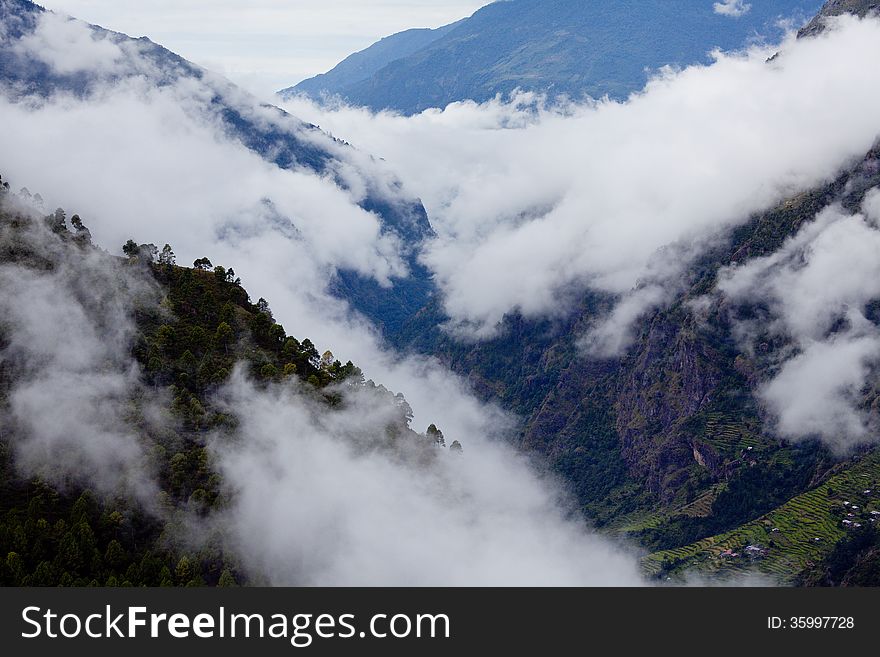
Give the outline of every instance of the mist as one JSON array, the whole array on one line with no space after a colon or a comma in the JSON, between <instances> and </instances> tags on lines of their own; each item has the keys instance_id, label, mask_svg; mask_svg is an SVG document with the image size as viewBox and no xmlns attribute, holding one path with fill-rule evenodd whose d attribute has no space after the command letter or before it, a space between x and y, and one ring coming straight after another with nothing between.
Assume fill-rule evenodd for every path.
<instances>
[{"instance_id":1,"label":"mist","mask_svg":"<svg viewBox=\"0 0 880 657\"><path fill-rule=\"evenodd\" d=\"M390 189L394 181L385 165L348 149L339 170L321 176L306 169L281 170L230 138L200 105L221 81L182 78L156 88L136 49L120 47L113 70L96 71L104 81L84 96L60 93L45 98L10 94L0 101L2 166L13 186L39 191L51 206L60 205L83 216L97 244L116 254L126 239L172 245L181 264L201 256L234 269L252 295L269 298L275 318L300 339L309 337L344 361L351 358L371 378L405 395L415 412L414 429L421 430L434 421L450 441L461 440L467 453L424 466L399 461L384 453L352 449L351 435L379 438L387 408L358 401L351 410L331 413L300 390L258 390L239 374L217 400L239 419L240 440L212 442L214 465L222 473L232 501L228 513L212 518L209 528L195 518L176 518L175 525L196 545L220 526L254 580L274 583L391 584L640 584L636 556L589 532L561 487L512 450L507 441L518 420L475 398L464 383L431 358L403 358L385 348L375 328L326 291L337 269L352 269L386 286L408 273L402 255L409 247L380 229L379 217L357 206L367 187ZM61 441L70 441L90 456L64 460L67 478L101 487L105 472L141 482L148 498L155 485L137 435L108 435L108 427L83 424L95 435L66 430L58 417L40 415L43 399L20 408L21 423L29 422L36 446L29 472L56 465L51 454L65 455ZM85 383L70 403L111 427L124 418L91 396L89 382L109 396L139 380L124 339L102 341L99 329L92 329L97 353L74 373ZM78 25L46 19L38 39L52 44L42 59L52 67L65 48L81 49L76 71L88 66L96 41ZM120 363L112 383L101 389L104 360ZM24 324L18 338L35 356L49 346L28 340ZM61 297L69 292L59 281L49 289ZM117 491L121 485L113 480L100 490ZM73 385L70 377L58 376L58 385Z\"/></svg>"},{"instance_id":2,"label":"mist","mask_svg":"<svg viewBox=\"0 0 880 657\"><path fill-rule=\"evenodd\" d=\"M139 366L129 354L134 328L131 317L137 304L156 307L161 297L157 286L145 272L67 243L48 229L34 210L22 205L18 210L33 217L26 232L2 230L0 248L8 254L27 254L17 262L0 265L0 337L0 364L11 380L4 419L22 476L38 476L64 489L71 485L90 485L102 494L134 496L147 510L153 508L158 490L150 470L150 460L144 433L171 425L159 410L160 397L141 383Z\"/></svg>"},{"instance_id":3,"label":"mist","mask_svg":"<svg viewBox=\"0 0 880 657\"><path fill-rule=\"evenodd\" d=\"M464 455L431 446L426 460L424 450L397 444L391 452L384 448L384 430L395 408L380 404L364 387L350 386L338 390L345 400L343 409L330 412L293 384L260 391L238 371L221 394L221 407L241 418L236 440L219 438L211 444L225 482L236 492L226 522L236 550L274 585L385 586L640 585L635 553L591 534L553 482L536 478L530 464L502 444L465 439Z\"/></svg>"},{"instance_id":4,"label":"mist","mask_svg":"<svg viewBox=\"0 0 880 657\"><path fill-rule=\"evenodd\" d=\"M862 213L850 214L837 205L825 209L772 255L722 270L717 289L727 304L763 304L768 310L753 319L734 319L738 339L746 352L754 354L756 344L776 336L788 341L774 362L775 371L758 392L771 414L773 428L784 437L796 440L818 437L842 453L854 445L874 439L869 431L877 422L862 402L862 389L871 382L880 358L880 330L866 317L869 302L880 297L880 239L875 189L866 198Z\"/></svg>"},{"instance_id":5,"label":"mist","mask_svg":"<svg viewBox=\"0 0 880 657\"><path fill-rule=\"evenodd\" d=\"M425 203L438 236L424 251L423 260L435 274L453 330L471 337L492 337L505 313L517 311L528 317L567 313L572 295L589 287L619 296L629 304L584 344L597 344L598 355L621 352L628 340L607 341L602 335L620 333L623 314L631 320L671 295L689 261L726 231L788 197L832 178L842 167L868 151L878 136L876 118L880 103L879 73L858 63L880 55L880 22L845 17L819 38L795 40L792 34L782 44L754 48L738 53L716 53L712 65L659 71L645 89L622 104L608 101L548 108L541 98L525 94L481 104L463 101L410 118L340 105L323 107L300 97L284 104L294 113L352 141L358 147L385 158ZM662 249L675 248L675 258L663 258ZM653 285L651 295L638 290Z\"/></svg>"}]
</instances>

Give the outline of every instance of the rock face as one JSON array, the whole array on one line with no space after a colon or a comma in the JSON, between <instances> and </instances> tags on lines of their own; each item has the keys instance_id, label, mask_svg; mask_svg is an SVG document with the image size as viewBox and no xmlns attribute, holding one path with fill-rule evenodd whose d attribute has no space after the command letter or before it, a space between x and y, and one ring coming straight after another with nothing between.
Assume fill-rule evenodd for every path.
<instances>
[{"instance_id":1,"label":"rock face","mask_svg":"<svg viewBox=\"0 0 880 657\"><path fill-rule=\"evenodd\" d=\"M684 471L691 463L695 447L681 425L710 403L719 383L726 360L717 346L697 335L692 329L693 319L675 312L672 317L657 317L640 343L629 368L625 371L615 405L617 417L616 428L622 444L622 454L634 476L648 482L649 488L658 492L665 498L687 477Z\"/></svg>"},{"instance_id":2,"label":"rock face","mask_svg":"<svg viewBox=\"0 0 880 657\"><path fill-rule=\"evenodd\" d=\"M811 36L822 32L825 28L825 20L830 17L846 14L852 14L860 17L864 17L870 13L880 11L880 1L876 0L829 0L822 8L820 12L799 32L799 36Z\"/></svg>"}]
</instances>

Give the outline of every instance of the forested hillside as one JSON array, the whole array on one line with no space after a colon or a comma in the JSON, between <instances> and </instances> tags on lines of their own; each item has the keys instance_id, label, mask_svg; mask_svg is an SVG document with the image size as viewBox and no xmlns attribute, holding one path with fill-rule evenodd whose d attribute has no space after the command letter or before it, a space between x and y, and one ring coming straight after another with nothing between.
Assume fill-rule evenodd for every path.
<instances>
[{"instance_id":1,"label":"forested hillside","mask_svg":"<svg viewBox=\"0 0 880 657\"><path fill-rule=\"evenodd\" d=\"M328 414L346 405L346 389L362 388L391 411L384 435L375 436L373 448L424 461L433 458L444 436L433 425L426 436L409 429L412 413L404 398L368 381L350 361L342 365L328 350L322 354L311 340L287 335L263 299L253 302L232 270L200 257L191 268L177 264L171 247L128 242L117 257L93 247L88 229L77 214L68 218L62 208L48 214L39 211L42 200L26 191L13 195L5 182L0 193L0 279L6 307L0 325L0 488L0 582L4 585L47 586L233 585L250 582L220 529L209 522L235 496L216 469L208 441L236 440L237 417L218 401L218 392L237 370L260 387L289 386L324 406ZM137 472L92 489L95 473L84 472L92 457L82 451L105 431L104 460L137 444L145 460L132 466L149 474L158 485L145 491L136 484ZM70 350L90 351L92 341L112 343L121 339L121 353L102 352L96 362L74 368L72 377L42 347L47 341L59 349L59 358L78 358ZM100 424L77 434L82 399L78 389L100 384ZM33 397L71 413L52 420L51 438L40 437L31 413L53 414L53 409L32 406ZM71 307L78 323L56 326L48 298ZM200 523L206 534L196 543L184 527ZM114 391L117 376L123 376L126 385ZM60 379L60 399L50 399Z\"/></svg>"}]
</instances>

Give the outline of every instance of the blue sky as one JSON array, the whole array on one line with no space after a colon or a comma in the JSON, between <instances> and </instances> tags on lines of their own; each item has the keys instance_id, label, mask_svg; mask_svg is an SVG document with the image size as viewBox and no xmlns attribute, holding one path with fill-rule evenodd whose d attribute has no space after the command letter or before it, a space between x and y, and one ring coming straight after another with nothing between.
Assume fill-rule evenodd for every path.
<instances>
[{"instance_id":1,"label":"blue sky","mask_svg":"<svg viewBox=\"0 0 880 657\"><path fill-rule=\"evenodd\" d=\"M412 27L437 27L471 14L489 0L36 0L44 6L134 36L147 36L189 59L218 72L264 96L280 88L329 69L350 53L364 48L383 36Z\"/></svg>"}]
</instances>

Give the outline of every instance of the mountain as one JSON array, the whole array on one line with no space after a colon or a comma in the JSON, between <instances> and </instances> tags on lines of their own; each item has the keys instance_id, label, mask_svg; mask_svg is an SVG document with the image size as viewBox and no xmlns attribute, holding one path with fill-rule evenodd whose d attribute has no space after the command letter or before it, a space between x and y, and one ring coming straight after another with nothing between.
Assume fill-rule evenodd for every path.
<instances>
[{"instance_id":1,"label":"mountain","mask_svg":"<svg viewBox=\"0 0 880 657\"><path fill-rule=\"evenodd\" d=\"M715 288L721 268L772 254L827 206L835 204L856 213L869 192L880 189L880 145L834 181L790 199L753 218L691 267L683 279L685 289L667 306L647 314L635 325L635 341L622 357L599 360L583 358L577 338L610 311L612 300L597 293L586 295L572 314L563 320L532 320L513 315L505 317L500 337L475 344L462 344L436 328L446 320L436 301L422 310L401 333L404 348L431 354L462 375L484 399L496 401L525 418L519 447L536 455L569 482L586 516L606 532L627 537L653 552L645 561L646 574L662 579L695 569L722 576L740 573L752 566L771 577L785 581L822 578L809 572L852 536L841 523L844 500L861 507L861 524L868 526L872 511L880 512L880 500L865 490L880 490L880 463L876 446L845 456L833 453L817 440L790 442L768 430L757 393L778 368L778 358L793 345L766 337L750 355L735 339L734 316L762 317L761 299L734 310L719 300L697 318L691 308ZM861 392L860 404L876 419L880 390L872 385ZM761 560L718 558L727 549L742 556L747 545L762 545ZM868 313L875 325L880 325L875 301Z\"/></svg>"},{"instance_id":2,"label":"mountain","mask_svg":"<svg viewBox=\"0 0 880 657\"><path fill-rule=\"evenodd\" d=\"M220 390L242 373L263 390L296 389L332 420L333 414L361 395L383 410L381 424L359 448L391 451L398 458L431 462L442 434L432 425L427 435L410 430L411 412L403 397L365 380L357 366L335 360L329 351L321 355L310 339L289 337L262 299L255 303L225 266L180 267L169 246L160 253L152 245L127 243L120 258L94 246L82 220L59 209L47 215L37 212L29 195L14 195L0 178L0 308L0 416L3 426L0 447L0 586L229 586L249 582L238 554L215 536L189 541L183 527L203 522L227 508L231 493L210 447L218 440L237 440L238 413L225 404ZM34 402L45 423L28 412ZM63 422L53 415L59 406L66 409Z\"/></svg>"},{"instance_id":3,"label":"mountain","mask_svg":"<svg viewBox=\"0 0 880 657\"><path fill-rule=\"evenodd\" d=\"M303 81L297 85L278 92L283 96L292 93L305 93L318 99L324 94L332 94L366 80L390 63L408 56L436 41L458 26L459 21L436 29L418 28L408 30L386 37L364 50L355 53L349 56L328 72Z\"/></svg>"},{"instance_id":4,"label":"mountain","mask_svg":"<svg viewBox=\"0 0 880 657\"><path fill-rule=\"evenodd\" d=\"M763 300L753 299L734 305L712 296L724 268L775 254L829 205L857 214L866 198L880 189L880 143L831 182L798 195L752 217L694 263L682 276L682 290L673 301L638 320L633 344L620 358L583 358L577 339L609 312L614 300L606 295L588 292L569 316L550 320L526 319L516 313L505 317L499 337L475 344L458 342L438 328L447 320L438 300L423 308L401 332L401 347L435 355L466 378L483 398L496 401L525 418L520 446L538 455L571 484L586 516L607 532L634 540L653 553L644 560L645 573L664 580L696 569L722 577L754 569L778 580L802 583L868 581L868 564L880 563L872 512L880 513L878 448L869 446L841 456L817 440L789 441L768 430L758 393L770 381L793 343L777 336L762 335L752 348L743 348L734 328L740 320L770 323ZM873 383L859 391L858 401L875 422L880 404L880 389ZM879 299L864 310L874 328L880 326ZM847 3L848 7L864 15L876 2ZM840 13L840 2L827 4L821 17ZM848 526L844 502L859 508ZM847 529L858 522L864 533ZM699 314L693 311L701 302L707 304Z\"/></svg>"},{"instance_id":5,"label":"mountain","mask_svg":"<svg viewBox=\"0 0 880 657\"><path fill-rule=\"evenodd\" d=\"M821 3L817 0L770 0L748 3L748 10L718 13L710 0L626 0L610 3L599 0L507 0L486 6L418 50L388 62L363 79L328 74L307 80L280 93L336 94L352 104L413 114L430 107L444 107L451 102L468 99L480 102L520 89L575 98L608 96L620 100L643 87L650 72L667 65L679 66L708 61L711 49L739 49L754 39L779 37L781 18L803 20L815 14ZM377 47L374 61L381 61L382 41L360 54L364 57Z\"/></svg>"},{"instance_id":6,"label":"mountain","mask_svg":"<svg viewBox=\"0 0 880 657\"><path fill-rule=\"evenodd\" d=\"M379 162L276 107L263 103L228 81L201 68L144 37L138 39L76 21L77 25L88 27L97 57L103 44L115 46L123 55L114 62L98 65L99 74L76 63L69 53L58 53L42 46L36 31L46 10L27 0L0 0L0 89L11 99L34 95L47 98L59 93L70 93L84 99L100 94L103 90L129 80L147 79L156 89L188 84L191 97L183 99L187 111L197 113L201 120L219 124L227 136L283 169L302 169L333 179L341 188L348 188L343 171L356 171L365 190L359 206L381 217L383 231L398 237L411 275L397 281L392 295L371 279L349 270L338 270L332 290L389 333L393 333L401 322L425 302L431 288L427 272L415 259L419 244L433 233L424 208L419 200L407 194L398 181L381 168ZM71 48L82 44L71 40Z\"/></svg>"},{"instance_id":7,"label":"mountain","mask_svg":"<svg viewBox=\"0 0 880 657\"><path fill-rule=\"evenodd\" d=\"M808 36L820 33L824 28L824 22L828 18L845 14L850 14L864 17L870 13L880 11L880 2L873 0L831 0L824 4L821 10L799 33L800 36Z\"/></svg>"},{"instance_id":8,"label":"mountain","mask_svg":"<svg viewBox=\"0 0 880 657\"><path fill-rule=\"evenodd\" d=\"M362 379L354 364L342 364L307 340L289 336L262 299L255 304L228 268L198 261L193 269L176 266L172 251L130 241L119 258L93 248L80 218L38 212L0 188L0 311L0 409L5 428L0 445L0 555L0 582L14 584L226 584L248 581L232 549L211 533L210 519L228 504L223 476L211 458L211 440L251 441L237 431L243 419L218 393L242 371L264 393L293 385L330 417L344 410L346 385L380 400L381 414L359 413L351 451L361 455L375 450L418 462L436 458L437 434L411 431L406 401ZM524 418L515 442L567 482L584 516L604 532L636 542L648 552L642 563L645 574L664 580L701 572L721 577L757 570L779 581L802 584L879 583L880 539L871 522L880 512L880 450L869 446L839 454L817 439L790 441L769 430L759 393L798 347L788 336L759 333L745 348L734 330L744 320L765 328L774 322L765 299L727 299L715 292L725 271L779 253L829 205L854 214L880 187L880 146L875 146L829 181L759 213L721 237L685 271L675 299L637 319L632 345L618 358L585 359L577 341L617 301L604 293L586 293L567 317L539 320L508 314L496 339L463 344L441 329L447 319L424 271L388 290L356 278L336 277L337 292L387 327L390 340L399 349L433 357L467 379L477 393ZM199 106L245 145L283 167L303 167L332 176L338 162L364 167L354 150L272 107L257 115L248 96L151 43L93 28L95 35L147 53L149 68L108 72L109 79L146 74L158 86L182 78L208 92L209 104ZM72 419L89 418L90 408L107 412L129 440L91 454L78 454L63 433L56 444L34 446L35 455L60 455L66 464L99 457L112 483L138 488L138 470L126 470L125 446L153 471L159 490L147 490L156 514L51 470L22 477L23 458L4 440L27 438L27 426L59 407ZM6 29L0 73L8 90L47 95L57 88L86 97L107 80L27 65L15 45L33 31L38 9L21 1L0 0ZM390 193L364 199L413 250L430 230L418 209L401 216L399 208L415 201ZM168 539L177 527L203 521L209 538L198 552ZM880 386L873 383L854 391L859 408L880 421ZM872 332L880 326L880 298L859 309ZM832 338L850 327L846 316L828 330ZM845 3L849 10L866 13L875 2ZM829 2L821 16L844 12L843 3ZM801 34L807 39L822 28L817 20ZM528 5L515 0L489 13ZM33 412L14 414L13 401Z\"/></svg>"}]
</instances>

